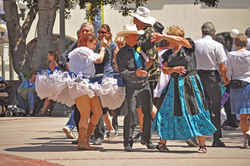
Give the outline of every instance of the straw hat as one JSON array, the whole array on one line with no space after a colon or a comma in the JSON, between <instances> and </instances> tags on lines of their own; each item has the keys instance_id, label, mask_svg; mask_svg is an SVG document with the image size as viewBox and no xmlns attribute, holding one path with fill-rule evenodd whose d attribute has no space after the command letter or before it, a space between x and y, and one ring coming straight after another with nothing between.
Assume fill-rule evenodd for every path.
<instances>
[{"instance_id":1,"label":"straw hat","mask_svg":"<svg viewBox=\"0 0 250 166\"><path fill-rule=\"evenodd\" d=\"M116 35L119 36L125 36L129 34L135 34L140 35L144 34L144 31L143 30L139 30L138 32L136 25L126 25L123 27L123 31L120 32Z\"/></svg>"},{"instance_id":2,"label":"straw hat","mask_svg":"<svg viewBox=\"0 0 250 166\"><path fill-rule=\"evenodd\" d=\"M150 10L148 8L144 7L138 7L135 13L132 13L129 15L135 18L136 18L142 22L146 24L152 25L153 26L156 21L156 19L155 18L150 16Z\"/></svg>"}]
</instances>

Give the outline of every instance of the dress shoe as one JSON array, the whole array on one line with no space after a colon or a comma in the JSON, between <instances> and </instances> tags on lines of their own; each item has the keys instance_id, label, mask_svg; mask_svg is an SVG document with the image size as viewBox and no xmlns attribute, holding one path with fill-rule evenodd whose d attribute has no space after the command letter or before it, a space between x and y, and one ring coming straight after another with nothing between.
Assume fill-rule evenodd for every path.
<instances>
[{"instance_id":1,"label":"dress shoe","mask_svg":"<svg viewBox=\"0 0 250 166\"><path fill-rule=\"evenodd\" d=\"M147 144L147 142L143 140L141 140L141 144L146 146L148 150L149 149L155 149L156 148L155 144L154 146L150 140Z\"/></svg>"},{"instance_id":2,"label":"dress shoe","mask_svg":"<svg viewBox=\"0 0 250 166\"><path fill-rule=\"evenodd\" d=\"M248 144L249 147L250 145L250 130L247 132L246 132Z\"/></svg>"},{"instance_id":3,"label":"dress shoe","mask_svg":"<svg viewBox=\"0 0 250 166\"><path fill-rule=\"evenodd\" d=\"M132 150L132 146L128 145L124 147L124 151L128 152L132 152L133 148Z\"/></svg>"},{"instance_id":4,"label":"dress shoe","mask_svg":"<svg viewBox=\"0 0 250 166\"><path fill-rule=\"evenodd\" d=\"M78 140L74 140L73 142L72 140L72 144L76 145L77 143L78 145Z\"/></svg>"},{"instance_id":5,"label":"dress shoe","mask_svg":"<svg viewBox=\"0 0 250 166\"><path fill-rule=\"evenodd\" d=\"M226 147L225 143L220 140L217 140L213 142L212 146L215 147Z\"/></svg>"}]
</instances>

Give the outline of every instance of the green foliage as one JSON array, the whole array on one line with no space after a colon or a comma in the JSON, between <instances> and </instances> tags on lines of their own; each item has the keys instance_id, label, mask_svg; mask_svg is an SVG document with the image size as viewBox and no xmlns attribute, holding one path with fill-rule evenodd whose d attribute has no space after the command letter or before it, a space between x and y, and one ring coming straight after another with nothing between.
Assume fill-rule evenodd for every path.
<instances>
[{"instance_id":1,"label":"green foliage","mask_svg":"<svg viewBox=\"0 0 250 166\"><path fill-rule=\"evenodd\" d=\"M210 7L217 7L220 1L221 0L194 0L196 1L193 3L198 4L201 2L206 4L205 5L209 6Z\"/></svg>"},{"instance_id":2,"label":"green foliage","mask_svg":"<svg viewBox=\"0 0 250 166\"><path fill-rule=\"evenodd\" d=\"M135 7L142 6L140 5L144 5L149 1L147 0L65 0L65 13L66 17L69 17L70 15L71 10L75 7L73 6L79 5L81 9L85 9L88 8L88 4L90 3L91 4L89 10L87 10L87 17L89 17L94 18L100 8L102 4L105 5L110 5L112 9L113 8L117 8L118 5L119 12L123 14L121 15L128 15L129 12L135 10L135 8L130 8L131 4L134 4ZM220 1L221 0L194 0L194 4L204 3L206 5L210 7L216 7ZM35 7L37 7L38 3L39 0L18 0L25 3L26 3L28 8Z\"/></svg>"}]
</instances>

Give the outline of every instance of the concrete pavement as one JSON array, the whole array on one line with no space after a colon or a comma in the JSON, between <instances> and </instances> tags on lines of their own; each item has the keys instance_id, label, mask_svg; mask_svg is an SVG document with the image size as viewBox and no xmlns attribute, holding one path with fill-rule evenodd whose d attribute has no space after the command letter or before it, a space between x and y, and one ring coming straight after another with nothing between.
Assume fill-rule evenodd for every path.
<instances>
[{"instance_id":1,"label":"concrete pavement","mask_svg":"<svg viewBox=\"0 0 250 166\"><path fill-rule=\"evenodd\" d=\"M234 131L224 131L225 138L223 138L227 146L226 148L218 148L208 147L208 154L196 154L197 148L193 148L187 147L186 143L179 141L168 141L170 152L165 153L161 153L156 150L148 150L143 146L138 143L134 146L134 152L129 153L123 151L122 140L122 127L120 127L120 136L116 137L110 141L106 141L102 146L105 150L96 152L94 151L78 151L75 145L72 145L70 139L66 139L62 129L68 118L34 117L6 118L0 117L0 166L5 165L3 166L17 165L18 162L6 165L6 160L13 161L19 159L20 164L17 166L39 165L49 166L55 164L70 166L89 166L103 166L107 165L110 166L114 165L125 166L137 165L148 166L156 165L159 166L163 165L178 166L182 165L187 166L191 165L214 166L218 165L235 166L250 166L250 149L241 149L242 141L240 130ZM153 134L153 142L157 144L159 137ZM211 145L211 139L208 139L207 146ZM122 119L120 119L118 124L122 125ZM26 161L24 165L22 165L22 161Z\"/></svg>"}]
</instances>

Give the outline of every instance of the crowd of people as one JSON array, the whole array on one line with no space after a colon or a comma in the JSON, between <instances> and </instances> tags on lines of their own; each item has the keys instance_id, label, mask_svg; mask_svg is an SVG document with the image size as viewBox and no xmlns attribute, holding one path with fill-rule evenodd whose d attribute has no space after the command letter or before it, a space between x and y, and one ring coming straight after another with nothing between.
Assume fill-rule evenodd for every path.
<instances>
[{"instance_id":1,"label":"crowd of people","mask_svg":"<svg viewBox=\"0 0 250 166\"><path fill-rule=\"evenodd\" d=\"M150 16L150 10L144 7L138 7L135 13L130 14L133 19L133 25L125 25L123 31L119 32L113 42L111 28L104 23L97 32L99 37L94 36L93 24L85 23L79 28L77 42L61 56L57 64L54 56L49 56L50 62L49 69L46 74L39 74L36 79L36 90L39 96L47 101L54 100L74 107L74 111L63 130L69 138L74 138L72 131L76 126L78 133L78 138L75 142L80 150L98 150L98 146L91 146L90 141L95 145L101 145L105 136L112 137L118 134L118 123L117 117L124 114L123 143L125 151L131 152L136 138L141 137L140 142L148 149L157 149L163 152L168 151L167 140L198 140L199 147L198 153L207 153L206 140L207 136L213 135L213 147L226 147L222 139L221 107L226 103L230 110L227 114L232 117L240 115L240 125L244 138L243 147L247 149L250 145L250 133L248 120L250 116L250 27L246 30L245 34L239 33L233 38L233 50L228 50L224 42L215 37L216 29L212 22L205 22L201 28L202 38L195 41L190 38L185 38L185 31L178 26L171 26L164 33L164 26L154 18ZM151 140L153 130L161 137L158 145L154 145ZM222 105L223 93L230 94L226 101ZM141 131L135 136L134 132L138 123ZM223 88L228 90L222 93ZM109 115L112 114L112 121ZM61 70L59 66L63 66Z\"/></svg>"}]
</instances>

